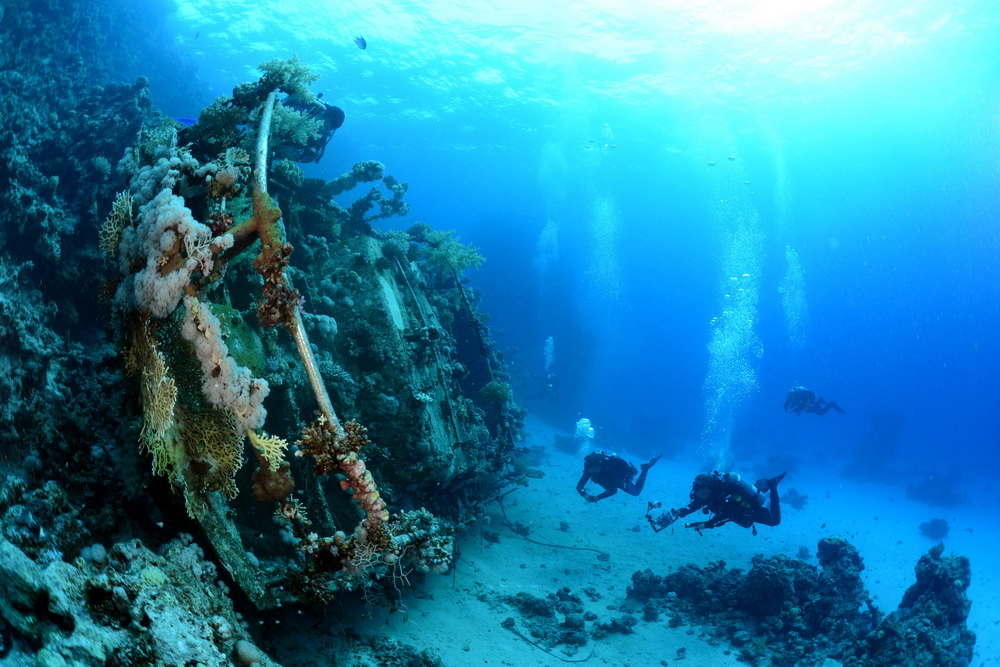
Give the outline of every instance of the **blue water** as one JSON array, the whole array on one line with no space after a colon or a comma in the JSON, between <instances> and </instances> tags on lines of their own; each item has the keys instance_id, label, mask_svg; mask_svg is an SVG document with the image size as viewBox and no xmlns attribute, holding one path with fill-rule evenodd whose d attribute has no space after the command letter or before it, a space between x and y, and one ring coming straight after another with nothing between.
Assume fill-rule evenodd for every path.
<instances>
[{"instance_id":1,"label":"blue water","mask_svg":"<svg viewBox=\"0 0 1000 667\"><path fill-rule=\"evenodd\" d=\"M151 76L154 101L170 116L194 116L217 95L256 77L259 62L296 54L322 76L314 88L348 117L311 175L332 178L360 160L377 159L409 187L410 216L384 223L390 229L425 221L479 247L488 262L470 277L513 372L517 401L569 430L579 417L590 417L604 442L648 449L699 450L708 462L793 455L871 471L873 477L968 477L999 463L1000 269L997 208L1000 155L1000 11L993 2L756 2L614 3L552 2L355 2L316 2L179 2L170 19L176 47L205 91L203 99L177 99ZM780 406L792 384L803 384L843 406L848 414L786 416ZM545 340L553 340L552 366L545 368ZM358 50L354 36L364 35L368 49Z\"/></svg>"}]
</instances>

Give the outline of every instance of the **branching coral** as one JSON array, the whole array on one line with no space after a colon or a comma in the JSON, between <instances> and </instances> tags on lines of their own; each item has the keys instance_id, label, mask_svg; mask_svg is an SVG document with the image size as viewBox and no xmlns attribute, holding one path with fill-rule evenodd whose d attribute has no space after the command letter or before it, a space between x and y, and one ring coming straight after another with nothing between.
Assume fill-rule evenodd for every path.
<instances>
[{"instance_id":1,"label":"branching coral","mask_svg":"<svg viewBox=\"0 0 1000 667\"><path fill-rule=\"evenodd\" d=\"M324 415L320 415L312 424L303 430L302 437L297 443L302 449L296 452L296 456L311 455L315 462L315 470L319 475L337 471L345 475L346 479L340 483L344 490L352 489L355 500L367 516L356 532L362 542L370 540L385 544L387 536L382 525L388 518L384 502L377 491L375 483L363 460L358 455L361 449L370 443L366 429L355 421L346 422L338 429Z\"/></svg>"},{"instance_id":2,"label":"branching coral","mask_svg":"<svg viewBox=\"0 0 1000 667\"><path fill-rule=\"evenodd\" d=\"M263 246L254 264L265 280L261 299L258 303L257 312L258 318L264 328L270 329L282 324L288 330L296 325L296 314L301 304L301 297L298 292L290 287L284 277L292 249L291 244L281 243Z\"/></svg>"},{"instance_id":3,"label":"branching coral","mask_svg":"<svg viewBox=\"0 0 1000 667\"><path fill-rule=\"evenodd\" d=\"M362 182L372 182L383 178L385 174L385 167L381 162L373 161L357 162L349 172L327 182L323 188L323 193L328 196L334 196L352 189Z\"/></svg>"},{"instance_id":4,"label":"branching coral","mask_svg":"<svg viewBox=\"0 0 1000 667\"><path fill-rule=\"evenodd\" d=\"M294 500L284 502L279 515L291 522L300 541L299 549L310 556L310 570L314 577L322 572L342 572L350 579L340 585L353 586L352 581L374 580L387 576L395 576L400 558L405 556L422 571L445 572L450 565L453 548L452 530L425 509L389 515L372 478L358 453L370 443L365 429L353 420L338 428L321 416L304 430L296 456L312 456L317 474L336 472L345 475L340 487L352 490L354 498L367 516L351 537L339 531L331 538L321 538L305 529L308 521ZM321 594L320 579L313 578L309 586L313 594Z\"/></svg>"},{"instance_id":5,"label":"branching coral","mask_svg":"<svg viewBox=\"0 0 1000 667\"><path fill-rule=\"evenodd\" d=\"M319 137L322 129L322 123L317 119L282 104L275 105L272 132L272 138L276 145L285 145L304 146L310 141Z\"/></svg>"},{"instance_id":6,"label":"branching coral","mask_svg":"<svg viewBox=\"0 0 1000 667\"><path fill-rule=\"evenodd\" d=\"M418 240L424 243L419 253L425 269L429 275L440 281L455 277L460 277L467 269L478 268L485 260L479 253L479 249L471 245L460 243L453 231L426 230Z\"/></svg>"},{"instance_id":7,"label":"branching coral","mask_svg":"<svg viewBox=\"0 0 1000 667\"><path fill-rule=\"evenodd\" d=\"M323 196L332 197L355 188L360 183L377 181L381 179L385 187L392 193L391 197L384 194L376 187L371 188L368 193L351 204L347 211L350 223L357 229L369 230L368 224L376 220L393 216L405 216L408 212L410 206L403 201L408 186L404 183L399 183L392 175L386 175L384 165L376 161L357 162L350 171L323 184L320 191ZM368 212L378 205L378 213L368 216Z\"/></svg>"},{"instance_id":8,"label":"branching coral","mask_svg":"<svg viewBox=\"0 0 1000 667\"><path fill-rule=\"evenodd\" d=\"M398 215L403 216L409 212L409 205L402 200L408 185L398 183L390 176L386 176L382 181L393 184L390 188L393 193L393 197L387 197L380 192L378 188L372 188L367 195L357 200L347 208L351 223L357 227L363 227L377 220ZM376 204L379 208L379 212L370 216L366 215Z\"/></svg>"},{"instance_id":9,"label":"branching coral","mask_svg":"<svg viewBox=\"0 0 1000 667\"><path fill-rule=\"evenodd\" d=\"M479 391L483 399L501 406L505 405L513 399L513 391L511 387L508 383L493 380L488 383Z\"/></svg>"},{"instance_id":10,"label":"branching coral","mask_svg":"<svg viewBox=\"0 0 1000 667\"><path fill-rule=\"evenodd\" d=\"M261 87L269 92L277 89L304 103L315 101L315 95L307 86L319 79L319 75L311 71L308 66L294 54L292 57L286 60L274 59L261 64L258 68L265 73L260 82Z\"/></svg>"}]
</instances>

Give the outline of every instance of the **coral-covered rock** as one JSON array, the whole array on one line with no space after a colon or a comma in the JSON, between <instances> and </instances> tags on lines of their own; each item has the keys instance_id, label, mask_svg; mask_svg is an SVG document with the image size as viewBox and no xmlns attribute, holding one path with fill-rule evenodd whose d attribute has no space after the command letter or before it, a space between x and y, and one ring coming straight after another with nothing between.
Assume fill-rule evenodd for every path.
<instances>
[{"instance_id":1,"label":"coral-covered rock","mask_svg":"<svg viewBox=\"0 0 1000 667\"><path fill-rule=\"evenodd\" d=\"M742 608L753 617L767 617L780 613L786 602L792 602L795 593L792 572L787 563L788 557L765 558L757 554L753 559L753 565L744 580L739 592L739 598Z\"/></svg>"},{"instance_id":2,"label":"coral-covered rock","mask_svg":"<svg viewBox=\"0 0 1000 667\"><path fill-rule=\"evenodd\" d=\"M954 665L971 664L976 636L965 624L971 604L966 594L971 578L970 560L963 556L942 557L944 545L939 543L920 559L915 569L917 581L905 593L897 611L890 614L865 639L858 652L860 663L868 667L888 667L905 663L924 665Z\"/></svg>"},{"instance_id":3,"label":"coral-covered rock","mask_svg":"<svg viewBox=\"0 0 1000 667\"><path fill-rule=\"evenodd\" d=\"M704 568L689 564L664 577L647 570L634 573L628 595L642 603L643 620L656 623L664 615L670 628L684 622L709 626L708 635L729 640L744 662L782 666L818 664L829 658L849 667L885 667L903 664L936 665L959 665L971 660L975 636L965 625L970 603L965 593L970 581L969 561L963 557L942 558L941 544L922 557L916 568L917 582L907 591L898 610L883 619L864 587L861 575L865 565L859 551L843 537L827 537L819 542L817 553L821 568L781 555L772 557L754 556L750 570L728 569L720 561Z\"/></svg>"},{"instance_id":4,"label":"coral-covered rock","mask_svg":"<svg viewBox=\"0 0 1000 667\"><path fill-rule=\"evenodd\" d=\"M562 646L566 653L572 655L581 646L587 643L591 635L586 628L586 616L581 598L565 587L542 598L523 591L513 596L506 596L502 599L519 610L528 632L538 644L547 648ZM594 637L602 636L609 631L623 632L627 633L637 621L630 616L631 621L617 621L613 623L614 629L601 629L597 623L594 627ZM514 619L508 619L503 626L513 630L517 628Z\"/></svg>"},{"instance_id":5,"label":"coral-covered rock","mask_svg":"<svg viewBox=\"0 0 1000 667\"><path fill-rule=\"evenodd\" d=\"M968 558L961 556L942 557L944 545L939 543L920 559L915 569L917 582L907 589L899 608L911 608L915 613L932 616L935 621L944 621L936 625L953 625L966 622L971 603L965 593L971 581L971 567Z\"/></svg>"},{"instance_id":6,"label":"coral-covered rock","mask_svg":"<svg viewBox=\"0 0 1000 667\"><path fill-rule=\"evenodd\" d=\"M8 603L4 613L11 625L13 645L9 664L29 664L32 655L36 655L40 664L178 665L183 664L230 665L235 643L248 638L245 626L236 615L224 585L218 582L218 572L188 536L182 536L155 554L135 539L113 545L105 566L79 558L72 563L56 561L42 567L9 542L0 539L0 596ZM260 653L260 665L275 664Z\"/></svg>"}]
</instances>

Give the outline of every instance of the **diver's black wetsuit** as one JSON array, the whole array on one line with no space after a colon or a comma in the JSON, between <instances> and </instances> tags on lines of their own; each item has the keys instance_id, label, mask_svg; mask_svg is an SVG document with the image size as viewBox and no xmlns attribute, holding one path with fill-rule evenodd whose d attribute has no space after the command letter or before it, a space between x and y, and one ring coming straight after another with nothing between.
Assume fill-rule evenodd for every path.
<instances>
[{"instance_id":1,"label":"diver's black wetsuit","mask_svg":"<svg viewBox=\"0 0 1000 667\"><path fill-rule=\"evenodd\" d=\"M612 496L620 489L631 495L636 496L642 491L648 471L660 457L658 456L649 462L641 466L641 473L633 484L632 480L637 471L634 465L614 454L608 455L603 452L593 452L585 457L583 473L576 486L577 492L591 503ZM585 487L590 480L605 489L602 493L596 496L587 494Z\"/></svg>"}]
</instances>

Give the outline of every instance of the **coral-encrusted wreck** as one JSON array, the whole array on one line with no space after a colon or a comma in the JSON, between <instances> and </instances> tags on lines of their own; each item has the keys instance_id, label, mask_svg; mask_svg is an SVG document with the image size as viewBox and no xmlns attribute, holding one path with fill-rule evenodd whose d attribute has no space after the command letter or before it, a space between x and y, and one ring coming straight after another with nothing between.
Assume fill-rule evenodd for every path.
<instances>
[{"instance_id":1,"label":"coral-encrusted wreck","mask_svg":"<svg viewBox=\"0 0 1000 667\"><path fill-rule=\"evenodd\" d=\"M328 182L307 179L296 163L277 157L316 138L323 128L310 109L323 109L307 87L315 78L298 59L265 62L261 81L242 85L204 110L190 128L168 119L144 132L118 165L129 186L117 199L101 231L101 246L117 269L105 292L141 410L140 445L200 525L222 563L257 607L266 608L285 600L327 600L341 590L376 585L409 562L425 572L447 570L456 526L474 517L499 488L516 438L518 416L486 330L460 274L481 261L476 251L420 224L407 232L376 233L372 220L406 213L405 189L376 162L359 163L350 173ZM363 182L380 182L385 191L376 186L346 209L330 198ZM255 472L245 470L245 450L252 452Z\"/></svg>"}]
</instances>

